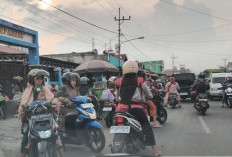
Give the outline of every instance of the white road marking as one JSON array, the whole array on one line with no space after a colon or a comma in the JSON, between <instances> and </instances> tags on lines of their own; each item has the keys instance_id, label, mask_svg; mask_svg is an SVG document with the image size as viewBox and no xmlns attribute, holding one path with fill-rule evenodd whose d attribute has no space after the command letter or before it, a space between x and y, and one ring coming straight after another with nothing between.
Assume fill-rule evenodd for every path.
<instances>
[{"instance_id":1,"label":"white road marking","mask_svg":"<svg viewBox=\"0 0 232 157\"><path fill-rule=\"evenodd\" d=\"M209 128L206 124L202 117L203 116L199 116L199 119L202 126L206 133L210 134L211 132Z\"/></svg>"}]
</instances>

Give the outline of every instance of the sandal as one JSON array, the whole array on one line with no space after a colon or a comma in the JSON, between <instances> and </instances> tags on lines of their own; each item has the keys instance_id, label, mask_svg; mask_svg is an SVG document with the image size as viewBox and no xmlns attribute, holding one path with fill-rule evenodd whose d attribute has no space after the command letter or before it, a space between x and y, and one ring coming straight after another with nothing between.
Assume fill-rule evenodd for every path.
<instances>
[{"instance_id":1,"label":"sandal","mask_svg":"<svg viewBox=\"0 0 232 157\"><path fill-rule=\"evenodd\" d=\"M157 125L152 125L153 128L162 128L162 125L156 124Z\"/></svg>"}]
</instances>

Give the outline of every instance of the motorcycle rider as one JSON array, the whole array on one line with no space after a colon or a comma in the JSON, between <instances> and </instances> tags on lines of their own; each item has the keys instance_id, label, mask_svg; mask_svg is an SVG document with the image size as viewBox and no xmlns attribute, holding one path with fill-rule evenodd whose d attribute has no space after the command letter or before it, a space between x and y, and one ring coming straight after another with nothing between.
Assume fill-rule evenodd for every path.
<instances>
[{"instance_id":1,"label":"motorcycle rider","mask_svg":"<svg viewBox=\"0 0 232 157\"><path fill-rule=\"evenodd\" d=\"M86 77L81 77L80 80L79 87L80 95L83 96L91 96L92 94L91 90L90 89L91 84L89 79Z\"/></svg>"},{"instance_id":2,"label":"motorcycle rider","mask_svg":"<svg viewBox=\"0 0 232 157\"><path fill-rule=\"evenodd\" d=\"M154 156L160 156L161 154L162 153L157 150L155 140L152 128L143 109L142 98L142 92L147 98L152 98L152 95L147 85L143 80L143 78L139 78L137 77L138 71L138 65L139 64L134 61L127 61L123 64L122 68L123 72L123 77L117 81L118 88L117 91L117 100L121 100L117 107L117 111L123 110L123 109L126 105L128 109L129 108L128 112L136 117L142 126L146 139L146 144L152 146ZM140 82L140 87L138 87L138 82Z\"/></svg>"},{"instance_id":3,"label":"motorcycle rider","mask_svg":"<svg viewBox=\"0 0 232 157\"><path fill-rule=\"evenodd\" d=\"M196 91L196 96L200 93L207 93L207 92L209 89L210 88L209 83L205 78L205 76L204 72L201 72L199 75L197 81L196 79L192 86L191 91Z\"/></svg>"},{"instance_id":4,"label":"motorcycle rider","mask_svg":"<svg viewBox=\"0 0 232 157\"><path fill-rule=\"evenodd\" d=\"M13 78L14 84L12 85L13 87L12 91L13 99L14 100L20 103L21 101L23 89L23 78L20 76L16 76Z\"/></svg>"},{"instance_id":5,"label":"motorcycle rider","mask_svg":"<svg viewBox=\"0 0 232 157\"><path fill-rule=\"evenodd\" d=\"M225 103L228 104L227 100L227 96L225 92L225 90L227 86L227 84L232 84L232 80L231 77L228 76L224 79L226 80L222 83L223 91L222 104L221 108L222 106L223 108Z\"/></svg>"},{"instance_id":6,"label":"motorcycle rider","mask_svg":"<svg viewBox=\"0 0 232 157\"><path fill-rule=\"evenodd\" d=\"M80 96L79 90L78 90L77 86L78 86L80 81L80 77L79 74L71 72L67 72L63 74L62 79L63 85L58 91L55 95L55 97L65 106L60 108L59 117L59 134L61 135L61 139L64 139L62 138L68 135L65 132L65 118L67 113L76 111L75 106L73 106L71 100L70 102L70 98L78 96ZM64 142L63 140L62 142Z\"/></svg>"},{"instance_id":7,"label":"motorcycle rider","mask_svg":"<svg viewBox=\"0 0 232 157\"><path fill-rule=\"evenodd\" d=\"M18 109L19 117L21 118L22 126L22 131L23 135L21 145L21 152L20 157L26 157L27 152L28 154L28 149L24 148L28 145L28 127L29 123L27 118L23 111L24 106L26 106L35 100L35 92L38 87L42 88L45 94L45 97L47 101L55 103L57 106L58 112L59 110L59 106L60 104L57 99L54 98L54 96L48 88L44 86L44 77L48 77L49 75L50 74L46 71L41 69L32 69L28 74L27 79L28 81L27 86L24 92L23 93L22 99ZM64 157L64 153L62 148L60 148L59 151L61 157Z\"/></svg>"},{"instance_id":8,"label":"motorcycle rider","mask_svg":"<svg viewBox=\"0 0 232 157\"><path fill-rule=\"evenodd\" d=\"M114 102L115 98L115 94L117 81L117 77L113 76L109 78L108 83L108 89L105 89L102 94L102 98L104 101L113 102Z\"/></svg>"},{"instance_id":9,"label":"motorcycle rider","mask_svg":"<svg viewBox=\"0 0 232 157\"><path fill-rule=\"evenodd\" d=\"M180 95L178 91L180 88L178 83L176 82L174 77L170 77L169 81L166 85L165 87L167 94L166 92L165 103L166 108L168 105L168 100L171 93L172 93L176 94L178 103L178 106L181 107L180 100Z\"/></svg>"}]
</instances>

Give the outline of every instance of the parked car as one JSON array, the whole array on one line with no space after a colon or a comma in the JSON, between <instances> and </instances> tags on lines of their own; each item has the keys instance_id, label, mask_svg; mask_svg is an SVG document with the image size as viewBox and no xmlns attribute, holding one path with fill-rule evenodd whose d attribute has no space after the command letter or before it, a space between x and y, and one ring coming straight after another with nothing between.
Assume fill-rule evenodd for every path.
<instances>
[{"instance_id":1,"label":"parked car","mask_svg":"<svg viewBox=\"0 0 232 157\"><path fill-rule=\"evenodd\" d=\"M195 74L193 73L182 73L180 74L174 74L174 76L180 87L180 91L179 91L181 99L185 100L187 98L191 98L191 92L190 94L191 84L192 86L195 80Z\"/></svg>"},{"instance_id":2,"label":"parked car","mask_svg":"<svg viewBox=\"0 0 232 157\"><path fill-rule=\"evenodd\" d=\"M209 92L211 101L214 97L221 97L223 93L222 87L222 83L224 82L226 77L228 76L232 77L232 73L212 73L209 79L210 86L210 90Z\"/></svg>"}]
</instances>

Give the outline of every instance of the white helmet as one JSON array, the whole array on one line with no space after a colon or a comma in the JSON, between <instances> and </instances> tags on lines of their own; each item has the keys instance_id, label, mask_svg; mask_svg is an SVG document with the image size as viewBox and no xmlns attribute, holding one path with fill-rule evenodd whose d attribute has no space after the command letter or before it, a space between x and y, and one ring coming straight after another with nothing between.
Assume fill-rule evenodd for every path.
<instances>
[{"instance_id":1,"label":"white helmet","mask_svg":"<svg viewBox=\"0 0 232 157\"><path fill-rule=\"evenodd\" d=\"M138 63L135 61L127 61L123 64L122 68L123 72L123 75L130 73L136 73L137 75L138 71Z\"/></svg>"}]
</instances>

